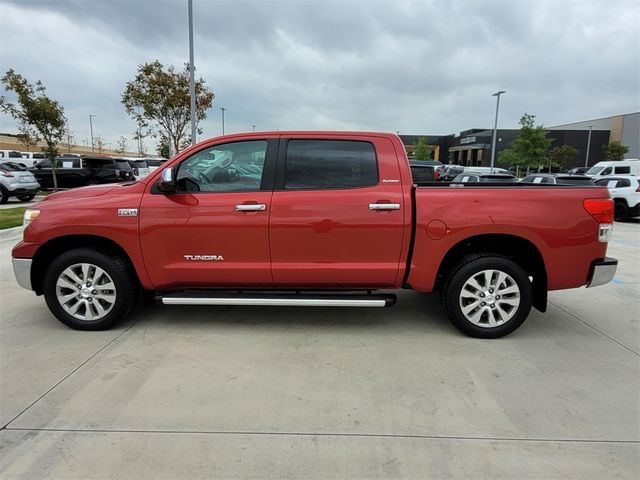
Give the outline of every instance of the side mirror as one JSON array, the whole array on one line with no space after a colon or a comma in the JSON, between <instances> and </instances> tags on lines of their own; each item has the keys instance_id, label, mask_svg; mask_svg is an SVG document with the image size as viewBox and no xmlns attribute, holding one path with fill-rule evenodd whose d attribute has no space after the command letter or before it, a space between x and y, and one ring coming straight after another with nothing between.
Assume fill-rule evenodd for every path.
<instances>
[{"instance_id":1,"label":"side mirror","mask_svg":"<svg viewBox=\"0 0 640 480\"><path fill-rule=\"evenodd\" d=\"M162 172L160 181L158 183L158 190L166 194L174 193L176 190L176 188L174 176L174 172L172 168L167 168Z\"/></svg>"}]
</instances>

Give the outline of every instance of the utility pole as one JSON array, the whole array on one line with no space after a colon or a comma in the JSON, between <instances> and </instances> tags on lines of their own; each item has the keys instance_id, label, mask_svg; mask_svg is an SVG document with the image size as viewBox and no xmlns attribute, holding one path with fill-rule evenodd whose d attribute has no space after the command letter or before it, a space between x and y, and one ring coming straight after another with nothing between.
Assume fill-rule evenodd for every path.
<instances>
[{"instance_id":1,"label":"utility pole","mask_svg":"<svg viewBox=\"0 0 640 480\"><path fill-rule=\"evenodd\" d=\"M96 117L96 115L92 114L90 114L89 117L90 123L91 141L92 152L95 153L95 148L93 132L92 119L92 117Z\"/></svg>"},{"instance_id":2,"label":"utility pole","mask_svg":"<svg viewBox=\"0 0 640 480\"><path fill-rule=\"evenodd\" d=\"M590 147L592 131L592 125L588 125L589 129L587 144L585 162L585 167L588 167L589 155L590 151Z\"/></svg>"},{"instance_id":3,"label":"utility pole","mask_svg":"<svg viewBox=\"0 0 640 480\"><path fill-rule=\"evenodd\" d=\"M222 117L222 135L226 134L225 133L225 112L227 108L223 107L219 107L221 111Z\"/></svg>"},{"instance_id":4,"label":"utility pole","mask_svg":"<svg viewBox=\"0 0 640 480\"><path fill-rule=\"evenodd\" d=\"M497 135L497 129L498 117L499 109L500 95L506 93L506 91L499 91L491 95L497 97L495 119L493 135L492 143L491 160L491 165L490 174L494 174L493 173L495 162L496 147Z\"/></svg>"},{"instance_id":5,"label":"utility pole","mask_svg":"<svg viewBox=\"0 0 640 480\"><path fill-rule=\"evenodd\" d=\"M191 127L191 144L195 145L197 141L197 134L195 106L196 102L195 93L195 83L194 76L195 72L194 57L193 34L193 0L188 0L189 42L189 66L190 82L189 86L190 90L190 105Z\"/></svg>"}]
</instances>

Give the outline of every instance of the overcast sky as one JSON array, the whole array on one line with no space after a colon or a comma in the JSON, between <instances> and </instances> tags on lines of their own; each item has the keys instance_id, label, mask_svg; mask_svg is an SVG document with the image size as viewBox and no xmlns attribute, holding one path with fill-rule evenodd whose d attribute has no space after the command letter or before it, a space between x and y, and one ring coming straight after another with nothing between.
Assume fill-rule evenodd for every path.
<instances>
[{"instance_id":1,"label":"overcast sky","mask_svg":"<svg viewBox=\"0 0 640 480\"><path fill-rule=\"evenodd\" d=\"M495 103L491 93L503 88L499 126L512 129L524 112L533 113L541 124L552 125L640 110L640 2L634 1L378 1L220 1L194 0L195 66L216 96L203 127L205 138L221 134L220 107L226 107L226 132L276 129L334 129L396 131L407 134L447 134L474 127L492 127ZM13 68L31 81L42 80L51 96L61 102L79 143L89 136L88 114L95 114L94 132L114 144L120 134L130 138L134 125L120 103L121 93L139 64L154 60L179 66L188 61L187 0L0 0L0 69ZM16 132L14 121L2 116L0 131Z\"/></svg>"}]
</instances>

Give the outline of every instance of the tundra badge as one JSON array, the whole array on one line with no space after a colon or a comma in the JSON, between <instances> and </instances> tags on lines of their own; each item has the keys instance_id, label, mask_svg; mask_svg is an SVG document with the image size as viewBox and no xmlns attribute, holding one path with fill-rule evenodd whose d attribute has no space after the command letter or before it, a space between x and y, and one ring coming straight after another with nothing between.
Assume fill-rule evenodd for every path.
<instances>
[{"instance_id":1,"label":"tundra badge","mask_svg":"<svg viewBox=\"0 0 640 480\"><path fill-rule=\"evenodd\" d=\"M224 261L224 259L222 255L184 255L185 260L192 261Z\"/></svg>"},{"instance_id":2,"label":"tundra badge","mask_svg":"<svg viewBox=\"0 0 640 480\"><path fill-rule=\"evenodd\" d=\"M138 216L138 209L127 209L121 208L123 209L118 209L118 216Z\"/></svg>"}]
</instances>

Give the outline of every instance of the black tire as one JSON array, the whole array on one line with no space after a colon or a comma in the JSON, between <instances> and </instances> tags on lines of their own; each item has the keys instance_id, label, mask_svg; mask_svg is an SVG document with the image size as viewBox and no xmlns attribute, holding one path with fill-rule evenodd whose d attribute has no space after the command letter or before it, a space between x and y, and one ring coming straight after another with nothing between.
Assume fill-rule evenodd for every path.
<instances>
[{"instance_id":1,"label":"black tire","mask_svg":"<svg viewBox=\"0 0 640 480\"><path fill-rule=\"evenodd\" d=\"M78 248L59 255L51 264L46 271L44 276L43 291L48 308L60 322L74 329L81 330L106 330L125 317L131 310L137 298L138 287L137 282L126 262L118 256L106 253L94 248ZM56 285L59 277L66 268L79 263L88 263L103 269L113 282L115 286L115 300L111 309L106 315L97 320L84 320L74 317L63 308L57 296Z\"/></svg>"},{"instance_id":2,"label":"black tire","mask_svg":"<svg viewBox=\"0 0 640 480\"><path fill-rule=\"evenodd\" d=\"M616 201L614 208L614 220L623 222L627 221L629 217L629 213L627 204L622 201Z\"/></svg>"},{"instance_id":3,"label":"black tire","mask_svg":"<svg viewBox=\"0 0 640 480\"><path fill-rule=\"evenodd\" d=\"M34 199L35 198L35 194L27 194L25 195L18 195L17 197L20 201L24 202L28 202Z\"/></svg>"},{"instance_id":4,"label":"black tire","mask_svg":"<svg viewBox=\"0 0 640 480\"><path fill-rule=\"evenodd\" d=\"M6 204L8 200L9 196L7 191L6 191L4 187L0 186L0 204Z\"/></svg>"},{"instance_id":5,"label":"black tire","mask_svg":"<svg viewBox=\"0 0 640 480\"><path fill-rule=\"evenodd\" d=\"M451 322L461 331L470 336L480 338L497 338L505 336L511 333L521 326L528 316L532 306L532 285L526 272L512 260L506 257L494 254L477 254L465 257L452 269L446 278L441 293L441 301L445 311ZM510 318L497 326L480 326L474 323L466 317L462 310L461 303L461 293L466 282L479 273L487 270L493 270L507 274L517 285L520 297L518 306L514 308ZM478 311L490 307L478 307ZM485 313L482 318L487 318Z\"/></svg>"}]
</instances>

